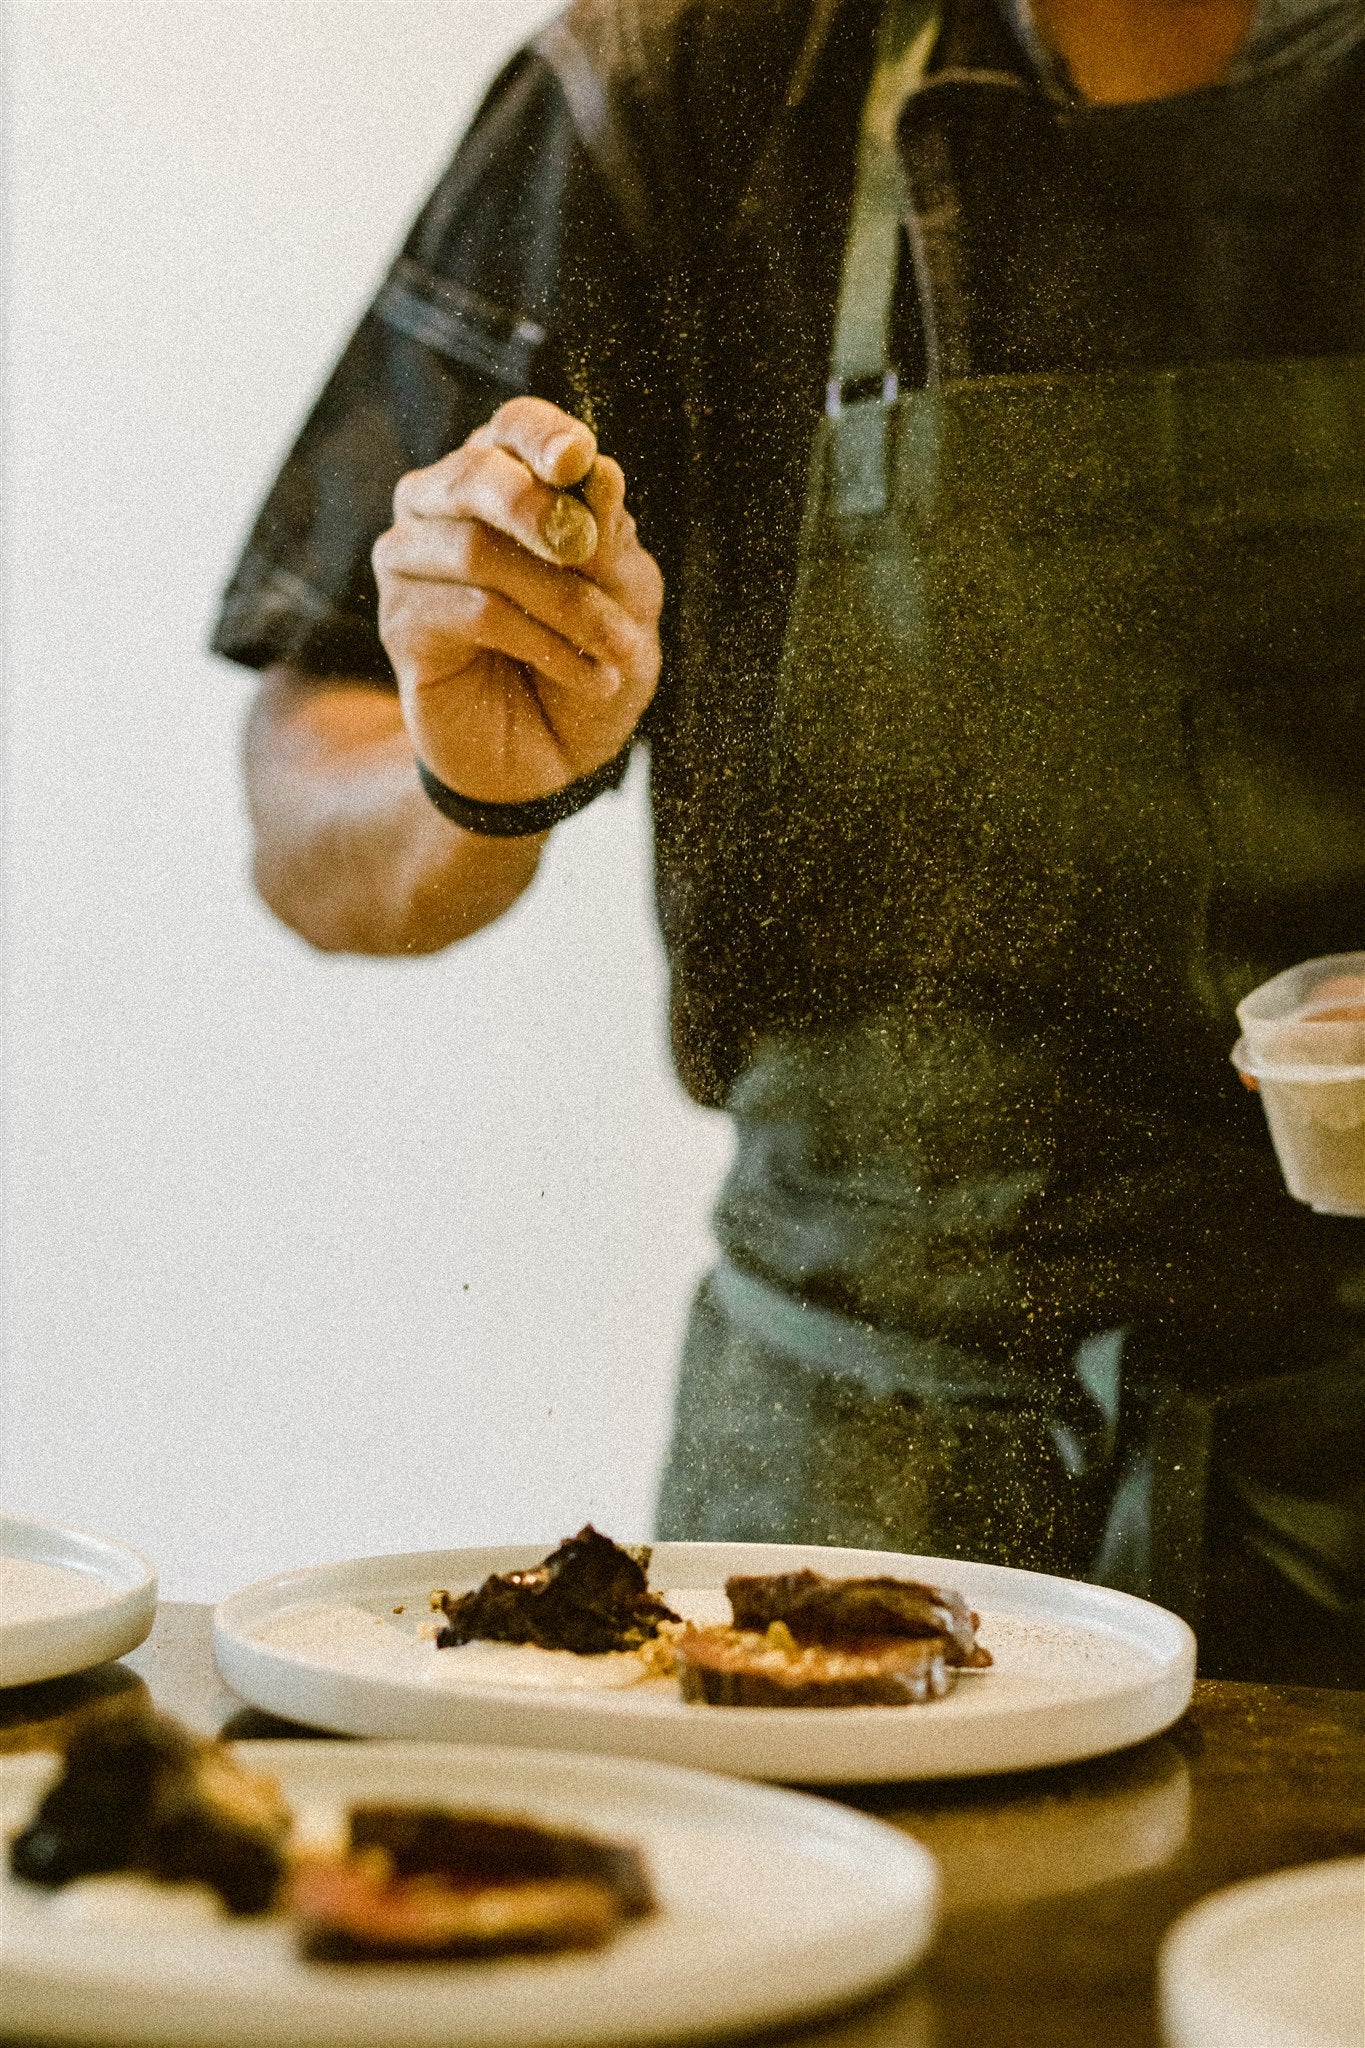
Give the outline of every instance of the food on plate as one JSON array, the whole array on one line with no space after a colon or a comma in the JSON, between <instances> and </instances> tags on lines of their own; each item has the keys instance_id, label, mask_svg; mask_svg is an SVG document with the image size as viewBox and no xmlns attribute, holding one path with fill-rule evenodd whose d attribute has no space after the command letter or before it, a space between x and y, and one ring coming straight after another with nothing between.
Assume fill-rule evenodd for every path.
<instances>
[{"instance_id":1,"label":"food on plate","mask_svg":"<svg viewBox=\"0 0 1365 2048\"><path fill-rule=\"evenodd\" d=\"M942 1638L948 1665L984 1668L992 1663L990 1652L976 1642L977 1619L958 1592L892 1576L832 1579L810 1570L778 1575L730 1577L725 1585L737 1630L762 1630L781 1622L799 1643L834 1645L859 1643L878 1638Z\"/></svg>"},{"instance_id":2,"label":"food on plate","mask_svg":"<svg viewBox=\"0 0 1365 2048\"><path fill-rule=\"evenodd\" d=\"M439 1649L480 1641L522 1644L589 1655L635 1649L657 1636L661 1624L679 1619L647 1586L648 1547L627 1551L587 1525L534 1567L488 1578L476 1590L457 1595L439 1591L431 1599L447 1619L436 1638Z\"/></svg>"},{"instance_id":3,"label":"food on plate","mask_svg":"<svg viewBox=\"0 0 1365 2048\"><path fill-rule=\"evenodd\" d=\"M798 1642L780 1620L762 1632L723 1627L686 1630L675 1642L679 1680L684 1699L715 1705L820 1708L921 1703L946 1695L955 1676L946 1659L942 1637L899 1638L834 1647Z\"/></svg>"},{"instance_id":4,"label":"food on plate","mask_svg":"<svg viewBox=\"0 0 1365 2048\"><path fill-rule=\"evenodd\" d=\"M100 1714L76 1729L63 1768L11 1845L10 1866L18 1878L64 1896L53 1908L71 1922L157 1931L196 1925L222 1914L288 1916L304 1955L320 1961L431 1960L598 1947L626 1923L656 1910L649 1877L639 1851L629 1845L520 1816L402 1804L357 1804L344 1816L344 1852L302 1838L274 1780L242 1769L224 1744L199 1740L172 1720L141 1708Z\"/></svg>"},{"instance_id":5,"label":"food on plate","mask_svg":"<svg viewBox=\"0 0 1365 2048\"><path fill-rule=\"evenodd\" d=\"M317 1960L347 1962L473 1958L520 1952L594 1948L611 1938L626 1921L652 1913L655 1903L643 1862L635 1849L586 1834L539 1825L525 1818L488 1813L372 1805L352 1809L348 1851L340 1856L302 1856L295 1867L286 1898L305 1954Z\"/></svg>"},{"instance_id":6,"label":"food on plate","mask_svg":"<svg viewBox=\"0 0 1365 2048\"><path fill-rule=\"evenodd\" d=\"M809 1569L784 1574L731 1576L725 1583L733 1619L729 1625L703 1626L681 1620L648 1585L649 1549L625 1550L588 1525L536 1566L486 1579L476 1590L458 1595L434 1592L431 1604L447 1617L435 1640L439 1649L481 1643L515 1646L530 1659L556 1652L634 1669L635 1680L676 1677L684 1700L716 1705L821 1707L918 1703L944 1697L960 1669L988 1667L992 1656L976 1639L977 1619L958 1592L889 1576L835 1579ZM499 1670L470 1676L529 1683L531 1674ZM612 1682L627 1683L615 1669Z\"/></svg>"},{"instance_id":7,"label":"food on plate","mask_svg":"<svg viewBox=\"0 0 1365 2048\"><path fill-rule=\"evenodd\" d=\"M269 1908L282 1876L290 1815L273 1779L243 1770L223 1744L199 1740L170 1719L139 1707L110 1710L78 1725L66 1749L64 1768L9 1849L13 1874L43 1888L58 1889L78 1879L115 1872L138 1873L164 1882L197 1883L211 1889L233 1915L259 1914Z\"/></svg>"},{"instance_id":8,"label":"food on plate","mask_svg":"<svg viewBox=\"0 0 1365 2048\"><path fill-rule=\"evenodd\" d=\"M732 1577L725 1583L734 1618L731 1627L687 1628L671 1640L683 1698L713 1705L815 1707L921 1704L947 1695L959 1669L989 1667L991 1655L975 1638L977 1619L956 1592L891 1577L834 1579L806 1570L782 1575Z\"/></svg>"}]
</instances>

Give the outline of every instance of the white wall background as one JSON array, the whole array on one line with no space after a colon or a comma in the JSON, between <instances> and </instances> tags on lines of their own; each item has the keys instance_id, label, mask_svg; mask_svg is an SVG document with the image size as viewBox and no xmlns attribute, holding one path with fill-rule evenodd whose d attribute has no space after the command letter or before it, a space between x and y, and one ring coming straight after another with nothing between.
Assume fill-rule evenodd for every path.
<instances>
[{"instance_id":1,"label":"white wall background","mask_svg":"<svg viewBox=\"0 0 1365 2048\"><path fill-rule=\"evenodd\" d=\"M258 1574L346 1553L560 1534L590 1515L624 1537L646 1532L686 1299L707 1255L705 1216L728 1144L723 1124L686 1104L668 1070L641 780L559 832L533 894L493 931L432 962L316 958L251 895L235 750L249 679L202 651L218 588L292 430L496 65L552 8L532 0L18 0L7 11L6 649L4 879L4 1491L6 1505L103 1530L149 1552L170 1596L213 1597Z\"/></svg>"}]
</instances>

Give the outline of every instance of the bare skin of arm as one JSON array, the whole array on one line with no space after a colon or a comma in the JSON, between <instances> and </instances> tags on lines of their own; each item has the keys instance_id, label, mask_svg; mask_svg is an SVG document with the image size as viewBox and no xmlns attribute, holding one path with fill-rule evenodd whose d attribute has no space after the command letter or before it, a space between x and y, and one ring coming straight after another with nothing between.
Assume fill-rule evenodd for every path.
<instances>
[{"instance_id":1,"label":"bare skin of arm","mask_svg":"<svg viewBox=\"0 0 1365 2048\"><path fill-rule=\"evenodd\" d=\"M483 927L509 908L534 877L544 838L491 839L453 825L429 803L416 778L417 759L465 797L511 804L552 793L614 757L629 737L658 683L662 576L636 536L620 467L598 455L590 430L543 400L512 400L452 455L399 481L393 525L374 547L381 637L398 679L398 696L345 677L314 679L282 665L265 672L247 723L245 764L257 888L276 914L320 949L396 955L436 951ZM563 494L582 482L586 505Z\"/></svg>"},{"instance_id":2,"label":"bare skin of arm","mask_svg":"<svg viewBox=\"0 0 1365 2048\"><path fill-rule=\"evenodd\" d=\"M1032 0L1039 29L1066 60L1078 88L1089 101L1115 104L1162 97L1215 84L1223 77L1246 36L1254 10L1254 0Z\"/></svg>"}]
</instances>

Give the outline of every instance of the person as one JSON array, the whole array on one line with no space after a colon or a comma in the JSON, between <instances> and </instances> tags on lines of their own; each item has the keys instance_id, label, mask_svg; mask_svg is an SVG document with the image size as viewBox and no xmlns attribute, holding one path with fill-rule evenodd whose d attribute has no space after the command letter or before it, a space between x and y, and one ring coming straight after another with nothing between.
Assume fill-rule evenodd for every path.
<instances>
[{"instance_id":1,"label":"person","mask_svg":"<svg viewBox=\"0 0 1365 2048\"><path fill-rule=\"evenodd\" d=\"M1365 907L1365 0L919 0L577 0L498 79L333 373L267 500L224 599L215 646L262 673L244 746L260 893L316 947L399 954L443 948L498 917L532 881L548 830L620 778L632 746L647 743L675 1062L689 1092L735 1119L736 1157L715 1212L721 1259L694 1302L659 1513L661 1535L849 1544L1041 1567L1150 1594L1196 1622L1209 1674L1365 1684L1365 1230L1286 1196L1259 1110L1229 1065L1237 999L1286 964L1362 945Z\"/></svg>"}]
</instances>

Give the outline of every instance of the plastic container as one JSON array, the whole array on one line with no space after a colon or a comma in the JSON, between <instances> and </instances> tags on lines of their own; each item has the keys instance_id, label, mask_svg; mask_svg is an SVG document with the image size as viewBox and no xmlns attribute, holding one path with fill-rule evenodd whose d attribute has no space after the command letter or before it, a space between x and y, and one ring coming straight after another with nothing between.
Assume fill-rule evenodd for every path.
<instances>
[{"instance_id":1,"label":"plastic container","mask_svg":"<svg viewBox=\"0 0 1365 2048\"><path fill-rule=\"evenodd\" d=\"M1365 952L1361 952L1313 960L1286 971L1253 992L1237 1008L1242 1034L1231 1056L1243 1078L1260 1092L1275 1150L1290 1194L1323 1214L1365 1217Z\"/></svg>"}]
</instances>

